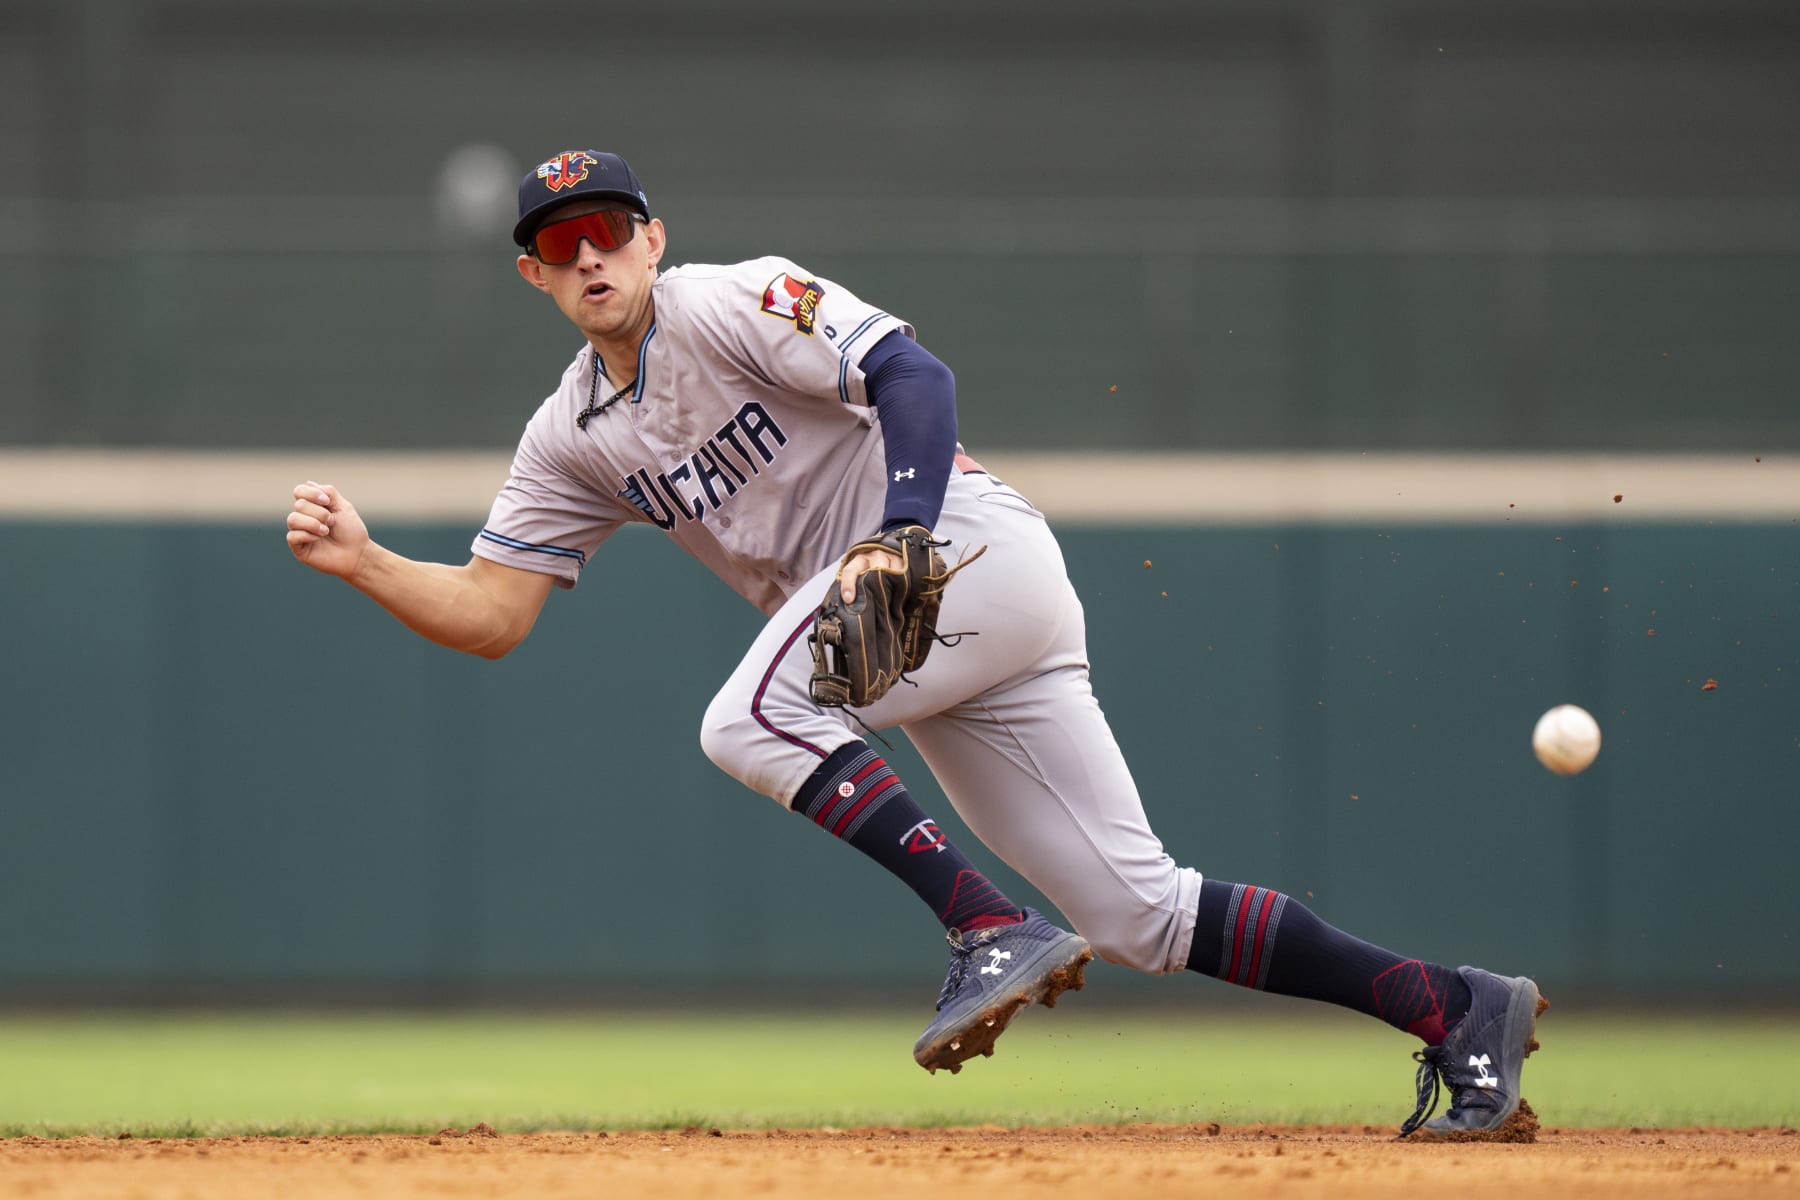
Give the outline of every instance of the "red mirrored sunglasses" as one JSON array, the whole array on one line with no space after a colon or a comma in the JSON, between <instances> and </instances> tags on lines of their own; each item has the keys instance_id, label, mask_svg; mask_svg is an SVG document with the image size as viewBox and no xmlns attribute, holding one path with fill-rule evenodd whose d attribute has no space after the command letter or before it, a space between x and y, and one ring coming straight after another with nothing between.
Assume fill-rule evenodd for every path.
<instances>
[{"instance_id":1,"label":"red mirrored sunglasses","mask_svg":"<svg viewBox=\"0 0 1800 1200\"><path fill-rule=\"evenodd\" d=\"M602 251L616 250L630 242L634 236L636 225L643 219L632 213L616 210L602 210L545 224L537 229L533 237L534 254L544 265L564 265L572 262L578 257L580 241L585 239Z\"/></svg>"}]
</instances>

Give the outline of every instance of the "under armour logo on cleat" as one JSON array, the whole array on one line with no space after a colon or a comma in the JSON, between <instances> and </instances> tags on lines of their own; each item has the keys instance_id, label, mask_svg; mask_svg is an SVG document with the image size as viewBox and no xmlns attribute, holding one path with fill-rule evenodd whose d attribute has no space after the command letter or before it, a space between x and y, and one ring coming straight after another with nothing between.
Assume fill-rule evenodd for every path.
<instances>
[{"instance_id":1,"label":"under armour logo on cleat","mask_svg":"<svg viewBox=\"0 0 1800 1200\"><path fill-rule=\"evenodd\" d=\"M894 471L894 481L899 482L906 479L911 479L915 477L916 473L915 469L910 467L903 471Z\"/></svg>"},{"instance_id":2,"label":"under armour logo on cleat","mask_svg":"<svg viewBox=\"0 0 1800 1200\"><path fill-rule=\"evenodd\" d=\"M1011 952L995 948L988 951L991 958L990 963L979 968L979 974L998 975L1003 974L1002 961L1012 958Z\"/></svg>"},{"instance_id":3,"label":"under armour logo on cleat","mask_svg":"<svg viewBox=\"0 0 1800 1200\"><path fill-rule=\"evenodd\" d=\"M1475 1086L1491 1089L1497 1087L1498 1079L1488 1069L1491 1064L1490 1055L1483 1054L1478 1057L1470 1055L1468 1066L1476 1069L1478 1076L1474 1082Z\"/></svg>"}]
</instances>

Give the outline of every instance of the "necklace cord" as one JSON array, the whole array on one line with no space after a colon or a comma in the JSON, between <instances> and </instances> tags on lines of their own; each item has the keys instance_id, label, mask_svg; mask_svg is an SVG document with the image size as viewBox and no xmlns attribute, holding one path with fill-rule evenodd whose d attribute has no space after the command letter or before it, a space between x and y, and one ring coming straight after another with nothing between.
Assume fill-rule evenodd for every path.
<instances>
[{"instance_id":1,"label":"necklace cord","mask_svg":"<svg viewBox=\"0 0 1800 1200\"><path fill-rule=\"evenodd\" d=\"M593 357L593 366L592 379L587 406L578 415L576 419L577 428L585 430L588 419L605 411L624 397L633 388L635 381L625 384L604 401L597 402L598 384L600 378L599 357L597 351Z\"/></svg>"}]
</instances>

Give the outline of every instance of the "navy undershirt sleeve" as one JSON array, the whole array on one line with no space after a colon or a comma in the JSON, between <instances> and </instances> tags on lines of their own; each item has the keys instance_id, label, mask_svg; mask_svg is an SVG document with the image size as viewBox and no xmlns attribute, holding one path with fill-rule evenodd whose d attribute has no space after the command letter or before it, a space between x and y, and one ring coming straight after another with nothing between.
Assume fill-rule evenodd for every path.
<instances>
[{"instance_id":1,"label":"navy undershirt sleeve","mask_svg":"<svg viewBox=\"0 0 1800 1200\"><path fill-rule=\"evenodd\" d=\"M939 517L957 443L954 375L949 368L898 329L884 336L860 361L871 406L876 410L884 438L887 472L887 492L883 529L913 523L932 528Z\"/></svg>"}]
</instances>

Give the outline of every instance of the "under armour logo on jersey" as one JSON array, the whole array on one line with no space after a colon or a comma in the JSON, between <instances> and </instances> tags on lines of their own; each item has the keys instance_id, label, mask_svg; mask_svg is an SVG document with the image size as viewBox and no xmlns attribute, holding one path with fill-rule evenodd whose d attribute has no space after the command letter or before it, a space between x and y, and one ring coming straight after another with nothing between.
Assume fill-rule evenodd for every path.
<instances>
[{"instance_id":1,"label":"under armour logo on jersey","mask_svg":"<svg viewBox=\"0 0 1800 1200\"><path fill-rule=\"evenodd\" d=\"M915 478L916 473L916 469L910 467L903 471L894 471L894 482Z\"/></svg>"},{"instance_id":2,"label":"under armour logo on jersey","mask_svg":"<svg viewBox=\"0 0 1800 1200\"><path fill-rule=\"evenodd\" d=\"M769 283L762 295L761 312L793 322L798 332L811 336L814 332L818 305L825 292L816 280L797 280L784 272Z\"/></svg>"},{"instance_id":3,"label":"under armour logo on jersey","mask_svg":"<svg viewBox=\"0 0 1800 1200\"><path fill-rule=\"evenodd\" d=\"M1470 1056L1468 1065L1476 1069L1478 1075L1474 1082L1475 1086L1491 1089L1498 1086L1498 1078L1489 1072L1491 1060L1489 1055L1484 1054L1479 1056Z\"/></svg>"},{"instance_id":4,"label":"under armour logo on jersey","mask_svg":"<svg viewBox=\"0 0 1800 1200\"><path fill-rule=\"evenodd\" d=\"M598 161L586 151L563 152L538 166L535 173L552 191L559 191L585 180L588 174L588 167Z\"/></svg>"},{"instance_id":5,"label":"under armour logo on jersey","mask_svg":"<svg viewBox=\"0 0 1800 1200\"><path fill-rule=\"evenodd\" d=\"M947 840L933 820L928 818L905 832L899 840L905 846L910 854L917 854L929 851L942 852L948 848Z\"/></svg>"},{"instance_id":6,"label":"under armour logo on jersey","mask_svg":"<svg viewBox=\"0 0 1800 1200\"><path fill-rule=\"evenodd\" d=\"M1003 974L1002 962L1011 958L1013 953L995 948L989 950L990 962L978 969L980 974L997 976Z\"/></svg>"}]
</instances>

